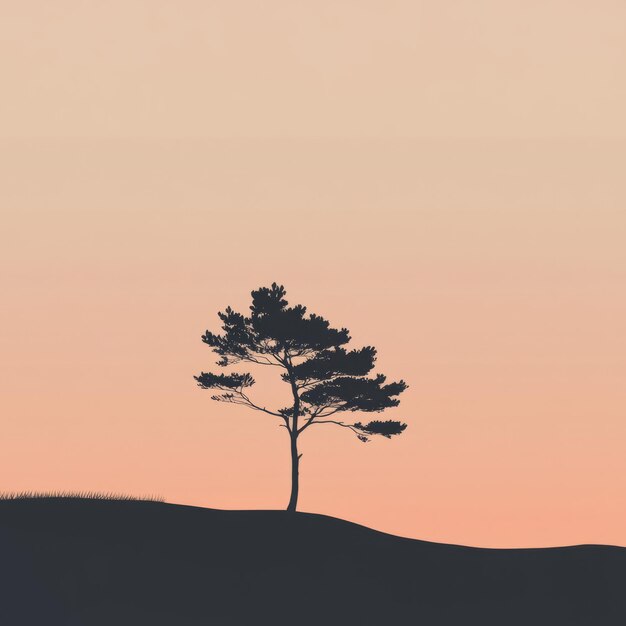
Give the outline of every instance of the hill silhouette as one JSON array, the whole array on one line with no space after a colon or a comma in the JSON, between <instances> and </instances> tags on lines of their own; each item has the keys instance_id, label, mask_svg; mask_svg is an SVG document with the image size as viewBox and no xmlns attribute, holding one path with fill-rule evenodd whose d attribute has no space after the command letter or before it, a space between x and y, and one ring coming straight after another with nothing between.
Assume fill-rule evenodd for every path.
<instances>
[{"instance_id":1,"label":"hill silhouette","mask_svg":"<svg viewBox=\"0 0 626 626\"><path fill-rule=\"evenodd\" d=\"M0 501L0 623L12 626L207 625L229 626L300 624L467 626L564 625L626 625L626 548L593 545L543 549L493 550L431 543L392 536L341 520L320 515L274 511L222 511L155 502L50 498Z\"/></svg>"}]
</instances>

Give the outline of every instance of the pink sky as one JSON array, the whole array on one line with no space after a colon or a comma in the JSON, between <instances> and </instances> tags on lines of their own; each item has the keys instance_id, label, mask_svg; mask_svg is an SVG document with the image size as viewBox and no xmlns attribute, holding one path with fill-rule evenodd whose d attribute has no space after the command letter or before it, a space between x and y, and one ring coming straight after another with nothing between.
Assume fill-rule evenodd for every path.
<instances>
[{"instance_id":1,"label":"pink sky","mask_svg":"<svg viewBox=\"0 0 626 626\"><path fill-rule=\"evenodd\" d=\"M7 1L0 8L0 173L0 353L0 489L84 489L161 494L169 501L221 508L282 508L288 499L289 453L285 434L271 419L212 402L191 377L215 361L199 335L218 328L216 312L228 305L245 310L251 289L275 280L285 284L291 299L351 329L355 346L374 344L379 350L378 370L410 383L400 406L387 415L410 423L403 437L362 444L342 430L310 429L303 438L301 509L342 517L397 534L433 540L488 546L536 546L590 542L626 545L626 290L626 72L626 6L620 2L409 1L224 2L130 0L107 3ZM281 406L281 389L259 372L258 397Z\"/></svg>"}]
</instances>

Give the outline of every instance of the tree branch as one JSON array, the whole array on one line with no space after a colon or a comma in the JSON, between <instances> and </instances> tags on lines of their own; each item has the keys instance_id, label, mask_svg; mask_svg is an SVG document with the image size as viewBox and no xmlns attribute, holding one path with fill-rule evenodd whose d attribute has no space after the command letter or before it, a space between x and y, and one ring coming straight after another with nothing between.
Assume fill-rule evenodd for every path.
<instances>
[{"instance_id":1,"label":"tree branch","mask_svg":"<svg viewBox=\"0 0 626 626\"><path fill-rule=\"evenodd\" d=\"M299 432L310 425L321 424L332 424L347 428L358 435L362 435L363 433L357 429L352 425L343 423L343 422L331 420L321 421L314 421L310 420Z\"/></svg>"},{"instance_id":2,"label":"tree branch","mask_svg":"<svg viewBox=\"0 0 626 626\"><path fill-rule=\"evenodd\" d=\"M218 401L231 403L249 407L250 409L261 411L271 415L285 419L283 415L277 412L269 410L256 404L240 389L230 389L217 386L216 389L228 392L223 396L213 396L212 398ZM234 394L240 397L237 399Z\"/></svg>"},{"instance_id":3,"label":"tree branch","mask_svg":"<svg viewBox=\"0 0 626 626\"><path fill-rule=\"evenodd\" d=\"M319 422L315 420L319 417L323 418L328 417L340 411L340 408L338 408L325 414L321 413L324 409L330 407L324 407L320 412L316 412L312 414L312 415L298 431L298 435L309 426L314 423L323 423L325 422ZM326 423L331 423L330 421Z\"/></svg>"}]
</instances>

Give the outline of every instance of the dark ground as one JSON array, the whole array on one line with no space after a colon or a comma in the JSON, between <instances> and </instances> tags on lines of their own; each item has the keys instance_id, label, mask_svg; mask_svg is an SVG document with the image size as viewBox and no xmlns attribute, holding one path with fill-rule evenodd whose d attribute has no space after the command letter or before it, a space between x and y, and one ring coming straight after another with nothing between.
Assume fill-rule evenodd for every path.
<instances>
[{"instance_id":1,"label":"dark ground","mask_svg":"<svg viewBox=\"0 0 626 626\"><path fill-rule=\"evenodd\" d=\"M429 543L395 537L329 517L300 513L292 515L276 511L221 511L150 502L126 502L68 499L0 501L0 625L5 626L106 626L273 625L316 625L531 626L626 626L626 548L600 546L523 550L488 550Z\"/></svg>"}]
</instances>

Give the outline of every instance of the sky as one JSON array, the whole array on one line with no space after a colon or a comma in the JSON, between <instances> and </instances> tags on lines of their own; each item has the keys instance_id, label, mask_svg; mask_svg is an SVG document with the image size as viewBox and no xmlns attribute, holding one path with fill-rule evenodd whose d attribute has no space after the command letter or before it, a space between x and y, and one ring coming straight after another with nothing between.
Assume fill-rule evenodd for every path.
<instances>
[{"instance_id":1,"label":"sky","mask_svg":"<svg viewBox=\"0 0 626 626\"><path fill-rule=\"evenodd\" d=\"M626 178L626 4L617 0L365 0L166 1L3 0L0 7L0 490L96 490L161 495L171 502L219 508L283 508L289 497L289 448L284 430L270 417L211 402L210 393L196 387L192 375L211 369L216 358L199 338L205 330L219 330L218 309L249 307L251 290L275 281L286 285L289 299L350 329L354 346L375 345L379 352L377 371L410 384L399 406L384 415L410 424L402 437L363 444L343 429L309 429L302 439L300 509L337 516L398 535L496 548L596 543L626 545ZM257 371L256 398L283 407L287 390Z\"/></svg>"}]
</instances>

